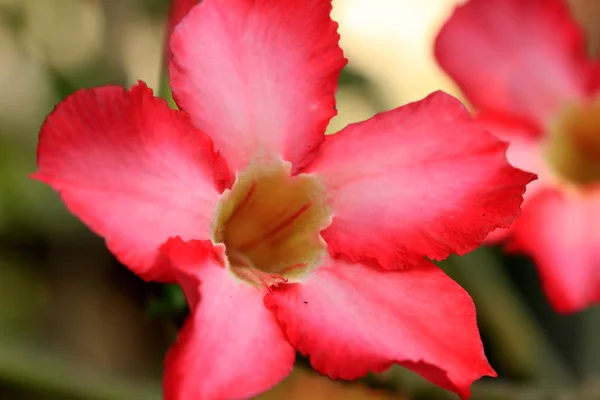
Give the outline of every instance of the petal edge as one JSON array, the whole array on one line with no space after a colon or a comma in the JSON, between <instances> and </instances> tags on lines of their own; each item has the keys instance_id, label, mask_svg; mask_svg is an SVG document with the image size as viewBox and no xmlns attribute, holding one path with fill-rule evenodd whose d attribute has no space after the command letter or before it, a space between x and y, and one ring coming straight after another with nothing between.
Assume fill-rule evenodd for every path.
<instances>
[{"instance_id":1,"label":"petal edge","mask_svg":"<svg viewBox=\"0 0 600 400\"><path fill-rule=\"evenodd\" d=\"M211 0L194 7L173 33L170 43L172 56L169 68L173 95L179 106L191 114L193 124L207 133L213 138L217 150L221 152L235 171L240 171L250 162L266 162L281 158L292 163L295 171L307 163L323 139L327 123L336 114L334 97L340 72L346 61L338 44L337 24L330 19L331 0L292 0L283 2L279 0Z\"/></svg>"},{"instance_id":2,"label":"petal edge","mask_svg":"<svg viewBox=\"0 0 600 400\"><path fill-rule=\"evenodd\" d=\"M230 178L227 167L222 158L214 152L210 139L192 127L186 114L180 111L171 110L162 99L155 98L147 86L141 81L129 90L115 86L81 90L63 100L47 118L41 129L38 147L38 170L31 177L49 185L58 192L69 210L78 217L95 232L106 239L108 246L118 259L145 279L169 280L155 263L159 247L171 236L180 235L186 238L208 238L210 221L219 195L217 188L223 188Z\"/></svg>"},{"instance_id":3,"label":"petal edge","mask_svg":"<svg viewBox=\"0 0 600 400\"><path fill-rule=\"evenodd\" d=\"M469 397L471 383L484 375L495 376L484 355L475 320L475 308L468 294L433 264L426 263L417 268L389 271L332 260L328 265L320 268L304 283L277 288L265 297L265 303L275 314L291 343L302 353L309 356L314 369L333 378L354 379L364 376L368 371L381 372L396 362L409 368L435 383L459 394L465 399Z\"/></svg>"},{"instance_id":4,"label":"petal edge","mask_svg":"<svg viewBox=\"0 0 600 400\"><path fill-rule=\"evenodd\" d=\"M328 136L319 151L315 160L304 172L317 174L326 187L333 212L333 222L322 234L332 255L358 262L375 262L386 268L419 264L425 257L440 261L453 253L463 254L472 250L480 244L488 233L499 227L508 227L519 213L525 186L536 176L511 167L506 160L506 144L487 132L472 119L462 104L453 97L442 92L436 92L422 100L375 116L369 120L349 126L337 134Z\"/></svg>"},{"instance_id":5,"label":"petal edge","mask_svg":"<svg viewBox=\"0 0 600 400\"><path fill-rule=\"evenodd\" d=\"M172 238L162 248L162 255L169 260L190 304L191 314L180 333L176 343L169 352L165 361L164 392L165 400L220 400L224 399L239 400L250 398L269 389L282 380L291 372L295 357L295 351L285 338L273 316L263 305L264 290L249 285L234 278L215 256L215 251L209 241L183 241L179 238Z\"/></svg>"}]
</instances>

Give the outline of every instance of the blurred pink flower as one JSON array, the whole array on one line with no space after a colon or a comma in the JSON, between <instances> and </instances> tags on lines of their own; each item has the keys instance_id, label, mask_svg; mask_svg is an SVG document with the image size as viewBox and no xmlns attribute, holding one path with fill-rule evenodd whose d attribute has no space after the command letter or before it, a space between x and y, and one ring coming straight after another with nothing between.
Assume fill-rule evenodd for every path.
<instances>
[{"instance_id":1,"label":"blurred pink flower","mask_svg":"<svg viewBox=\"0 0 600 400\"><path fill-rule=\"evenodd\" d=\"M172 35L170 73L173 95L182 111L171 110L141 82L130 90L112 86L80 91L61 102L41 127L36 178L56 188L69 209L104 239L119 260L144 279L180 283L192 312L166 362L165 399L246 399L275 385L292 370L296 349L309 357L314 369L333 378L354 379L397 363L410 368L435 383L468 398L471 383L483 375L495 376L485 357L476 325L475 309L469 295L430 261L473 250L496 227L507 227L518 214L525 186L534 176L510 167L505 158L506 145L479 127L457 100L439 91L420 101L376 116L326 137L323 132L335 112L335 94L339 74L346 61L338 44L337 25L330 19L330 0L205 0L184 18Z\"/></svg>"},{"instance_id":2,"label":"blurred pink flower","mask_svg":"<svg viewBox=\"0 0 600 400\"><path fill-rule=\"evenodd\" d=\"M547 296L557 311L566 312L576 311L600 300L600 73L597 63L588 58L583 34L562 0L472 0L457 9L439 33L435 48L437 59L445 71L455 80L478 111L477 118L485 127L510 144L507 156L513 166L539 174L540 179L528 185L522 217L509 229L497 230L487 239L491 242L508 239L509 248L526 252L536 261Z\"/></svg>"}]
</instances>

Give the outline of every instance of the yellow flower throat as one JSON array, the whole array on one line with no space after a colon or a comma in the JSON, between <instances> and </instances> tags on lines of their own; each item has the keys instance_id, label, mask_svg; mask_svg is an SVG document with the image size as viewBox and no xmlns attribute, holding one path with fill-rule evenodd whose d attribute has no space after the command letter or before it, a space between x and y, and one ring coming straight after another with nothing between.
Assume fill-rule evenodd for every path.
<instances>
[{"instance_id":1,"label":"yellow flower throat","mask_svg":"<svg viewBox=\"0 0 600 400\"><path fill-rule=\"evenodd\" d=\"M255 285L269 286L282 281L299 280L319 265L326 253L326 245L320 235L321 231L329 225L331 219L329 210L325 203L324 191L317 177L305 174L290 177L290 165L286 163L278 163L274 165L251 167L239 174L231 190L224 192L212 227L212 242L224 244L228 267L237 277Z\"/></svg>"},{"instance_id":2,"label":"yellow flower throat","mask_svg":"<svg viewBox=\"0 0 600 400\"><path fill-rule=\"evenodd\" d=\"M549 136L544 149L546 158L556 174L567 182L579 186L583 186L594 183L600 183L600 97L593 101L568 105L550 127Z\"/></svg>"}]
</instances>

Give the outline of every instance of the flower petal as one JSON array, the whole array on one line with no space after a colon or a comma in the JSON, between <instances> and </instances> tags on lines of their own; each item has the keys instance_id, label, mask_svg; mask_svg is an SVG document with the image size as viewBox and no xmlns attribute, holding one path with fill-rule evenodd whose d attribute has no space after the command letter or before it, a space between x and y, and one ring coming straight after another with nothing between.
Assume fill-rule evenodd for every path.
<instances>
[{"instance_id":1,"label":"flower petal","mask_svg":"<svg viewBox=\"0 0 600 400\"><path fill-rule=\"evenodd\" d=\"M185 113L169 109L164 101L153 97L151 90L141 83L127 91L120 87L110 86L77 92L59 104L48 117L41 129L38 151L38 170L33 177L46 183L58 191L68 208L94 231L105 238L108 246L122 262L146 279L167 279L160 268L153 268L160 245L171 236L180 235L185 238L208 238L210 224L219 195L214 185L223 186L223 180L228 174L223 160L213 150L210 139L192 127Z\"/></svg>"},{"instance_id":2,"label":"flower petal","mask_svg":"<svg viewBox=\"0 0 600 400\"><path fill-rule=\"evenodd\" d=\"M282 380L291 372L295 357L295 350L287 341L272 314L264 307L263 300L265 290L253 287L237 279L225 269L217 259L209 241L193 241L185 243L178 238L167 242L162 249L167 258L171 259L177 280L181 283L190 304L191 314L174 345L167 356L164 382L165 400L177 400L200 399L204 400L247 399L270 388Z\"/></svg>"},{"instance_id":3,"label":"flower petal","mask_svg":"<svg viewBox=\"0 0 600 400\"><path fill-rule=\"evenodd\" d=\"M522 216L516 222L513 229L518 247L531 255L537 265L546 294L554 308L560 312L575 312L600 301L600 247L600 193L597 188L593 193L574 193L556 190L546 190L536 195L524 209Z\"/></svg>"},{"instance_id":4,"label":"flower petal","mask_svg":"<svg viewBox=\"0 0 600 400\"><path fill-rule=\"evenodd\" d=\"M478 115L476 119L478 123L491 133L503 140L509 143L506 155L509 163L516 168L529 172L535 173L539 178L529 183L523 196L523 201L522 208L525 208L528 202L540 191L552 185L552 175L544 158L542 148L542 142L537 132L533 131L526 125L514 120L502 116L484 113ZM507 228L499 228L490 233L486 238L486 243L495 243L506 240L512 231L514 224ZM506 248L516 250L513 242Z\"/></svg>"},{"instance_id":5,"label":"flower petal","mask_svg":"<svg viewBox=\"0 0 600 400\"><path fill-rule=\"evenodd\" d=\"M354 379L364 376L368 371L381 372L394 363L398 363L417 372L438 385L458 393L468 399L471 383L485 375L496 376L485 357L476 324L475 308L468 294L433 264L426 261L422 267L388 271L332 259L329 265L319 268L306 282L277 288L265 298L265 303L275 314L291 343L301 352L309 356L314 369L333 378Z\"/></svg>"},{"instance_id":6,"label":"flower petal","mask_svg":"<svg viewBox=\"0 0 600 400\"><path fill-rule=\"evenodd\" d=\"M165 52L165 59L167 63L170 55L170 50L168 45L170 37L174 29L177 25L189 12L192 8L200 2L200 0L171 0L170 5L169 14L165 31L165 44L164 48Z\"/></svg>"},{"instance_id":7,"label":"flower petal","mask_svg":"<svg viewBox=\"0 0 600 400\"><path fill-rule=\"evenodd\" d=\"M322 234L332 254L345 256L356 261L375 260L385 268L420 263L425 256L439 261L454 252L463 254L478 246L488 233L498 227L507 227L518 213L526 183L532 180L533 176L510 167L505 158L506 145L487 133L471 120L469 115L457 99L438 91L423 100L376 116L368 121L351 125L337 134L327 137L315 159L306 171L318 174L326 186L333 213L333 222Z\"/></svg>"},{"instance_id":8,"label":"flower petal","mask_svg":"<svg viewBox=\"0 0 600 400\"><path fill-rule=\"evenodd\" d=\"M178 105L191 114L193 124L213 137L216 147L225 157L234 170L239 171L251 160L285 159L292 162L296 170L306 163L323 138L328 121L336 114L334 96L340 71L346 62L338 43L337 24L330 19L331 1L315 0L209 0L197 5L178 26L171 39L172 58L170 68L172 90Z\"/></svg>"},{"instance_id":9,"label":"flower petal","mask_svg":"<svg viewBox=\"0 0 600 400\"><path fill-rule=\"evenodd\" d=\"M585 42L581 30L570 14L564 0L472 0L457 8L440 32L435 43L435 55L442 68L456 81L470 101L480 110L518 116L538 126L544 126L563 104L584 96L588 90L591 68L587 59Z\"/></svg>"}]
</instances>

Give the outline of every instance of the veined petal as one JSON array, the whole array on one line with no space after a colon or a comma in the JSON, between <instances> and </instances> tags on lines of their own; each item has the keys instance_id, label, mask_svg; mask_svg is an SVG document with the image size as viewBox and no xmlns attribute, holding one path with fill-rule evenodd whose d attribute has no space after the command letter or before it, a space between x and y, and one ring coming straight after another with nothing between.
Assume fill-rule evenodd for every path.
<instances>
[{"instance_id":1,"label":"veined petal","mask_svg":"<svg viewBox=\"0 0 600 400\"><path fill-rule=\"evenodd\" d=\"M176 29L171 39L172 58L170 68L172 90L178 105L191 114L193 124L213 137L216 149L222 153L234 170L239 171L250 161L265 161L282 158L293 163L296 170L308 162L311 155L321 142L328 122L336 114L334 96L340 71L346 62L338 43L337 24L330 19L331 0L206 0L193 9Z\"/></svg>"},{"instance_id":2,"label":"veined petal","mask_svg":"<svg viewBox=\"0 0 600 400\"><path fill-rule=\"evenodd\" d=\"M265 307L263 301L265 291L238 280L223 267L216 257L210 241L193 241L185 243L178 238L169 240L161 249L170 261L176 278L180 282L190 304L191 314L180 334L176 343L167 355L164 382L165 400L198 400L247 399L267 390L282 380L291 372L296 352L286 339L272 314Z\"/></svg>"},{"instance_id":3,"label":"veined petal","mask_svg":"<svg viewBox=\"0 0 600 400\"><path fill-rule=\"evenodd\" d=\"M266 296L265 303L275 314L291 343L302 353L309 356L311 363L316 370L333 378L354 379L364 376L368 371L381 372L395 362L413 370L436 384L460 394L464 399L469 397L471 383L485 375L496 376L485 357L477 329L474 304L466 292L429 261L418 268L409 267L402 270L383 270L332 259L329 264L322 265L305 283L282 286Z\"/></svg>"},{"instance_id":4,"label":"veined petal","mask_svg":"<svg viewBox=\"0 0 600 400\"><path fill-rule=\"evenodd\" d=\"M354 261L376 261L386 269L420 263L424 257L440 260L452 253L464 254L479 245L490 231L499 227L507 227L518 214L526 184L533 179L532 175L510 167L505 158L506 145L474 123L459 101L441 92L437 92L423 100L376 116L368 121L351 125L337 134L328 137L321 147L315 161L305 171L318 174L326 187L333 213L333 222L322 234L332 255L342 255Z\"/></svg>"},{"instance_id":5,"label":"veined petal","mask_svg":"<svg viewBox=\"0 0 600 400\"><path fill-rule=\"evenodd\" d=\"M575 312L600 301L600 228L600 192L596 189L589 193L572 193L556 190L546 190L537 194L524 209L522 215L515 223L513 229L517 246L531 255L536 263L546 294L554 308L560 312Z\"/></svg>"},{"instance_id":6,"label":"veined petal","mask_svg":"<svg viewBox=\"0 0 600 400\"><path fill-rule=\"evenodd\" d=\"M518 116L540 127L544 126L548 121L563 105L586 95L590 85L590 62L587 58L585 42L580 28L570 14L564 0L472 0L458 7L440 31L435 44L435 54L440 65L458 84L470 101L480 110Z\"/></svg>"},{"instance_id":7,"label":"veined petal","mask_svg":"<svg viewBox=\"0 0 600 400\"><path fill-rule=\"evenodd\" d=\"M160 245L171 236L179 235L185 238L208 238L210 225L219 195L215 187L222 187L228 175L225 163L214 151L209 138L192 127L185 113L169 109L163 100L153 97L151 90L141 83L128 91L120 87L110 86L76 92L59 104L46 120L41 130L38 149L38 170L33 177L47 183L58 192L69 209L95 232L106 239L108 246L122 262L146 279L167 279L160 267L153 268Z\"/></svg>"}]
</instances>

